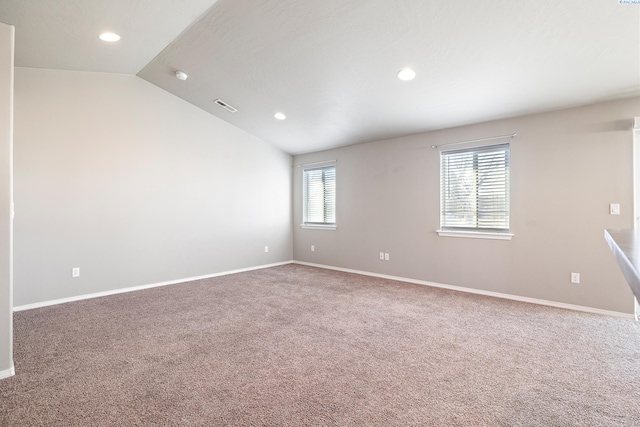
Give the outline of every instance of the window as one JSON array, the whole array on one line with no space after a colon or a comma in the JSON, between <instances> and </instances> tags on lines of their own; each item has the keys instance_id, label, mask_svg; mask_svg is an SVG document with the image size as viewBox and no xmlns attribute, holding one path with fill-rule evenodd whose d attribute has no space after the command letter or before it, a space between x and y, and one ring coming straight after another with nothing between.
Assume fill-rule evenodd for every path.
<instances>
[{"instance_id":1,"label":"window","mask_svg":"<svg viewBox=\"0 0 640 427\"><path fill-rule=\"evenodd\" d=\"M510 151L509 144L496 145L441 152L441 229L437 232L441 235L451 235L445 232L465 232L509 235L509 185Z\"/></svg>"},{"instance_id":2,"label":"window","mask_svg":"<svg viewBox=\"0 0 640 427\"><path fill-rule=\"evenodd\" d=\"M336 169L335 164L303 169L303 226L315 226L327 228L335 228L336 220Z\"/></svg>"}]
</instances>

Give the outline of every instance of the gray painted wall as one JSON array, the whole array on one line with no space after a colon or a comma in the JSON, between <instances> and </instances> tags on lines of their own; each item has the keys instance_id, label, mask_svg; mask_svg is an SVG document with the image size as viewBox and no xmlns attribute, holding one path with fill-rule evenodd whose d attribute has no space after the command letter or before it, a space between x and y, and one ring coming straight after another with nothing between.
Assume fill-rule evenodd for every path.
<instances>
[{"instance_id":1,"label":"gray painted wall","mask_svg":"<svg viewBox=\"0 0 640 427\"><path fill-rule=\"evenodd\" d=\"M143 285L286 261L292 259L291 156L154 86L135 76L115 74L16 68L15 85L15 306ZM81 277L71 278L71 267L81 267Z\"/></svg>"},{"instance_id":2,"label":"gray painted wall","mask_svg":"<svg viewBox=\"0 0 640 427\"><path fill-rule=\"evenodd\" d=\"M604 228L631 228L633 224L633 179L631 118L640 115L640 97L547 113L491 122L303 155L294 157L294 260L378 273L627 313L633 313L633 297L604 240ZM505 241L440 237L434 232L439 226L439 151L431 149L431 145L507 134L518 133L511 145L511 228L515 235L511 241ZM301 169L295 166L330 159L337 159L337 231L300 229L302 211ZM609 203L621 203L621 216L609 216ZM581 285L570 284L570 272L581 272ZM390 253L390 261L379 261L379 252Z\"/></svg>"},{"instance_id":3,"label":"gray painted wall","mask_svg":"<svg viewBox=\"0 0 640 427\"><path fill-rule=\"evenodd\" d=\"M0 377L8 375L13 366L13 361L12 290L12 228L11 211L12 189L12 128L13 92L13 69L14 27L0 23Z\"/></svg>"},{"instance_id":4,"label":"gray painted wall","mask_svg":"<svg viewBox=\"0 0 640 427\"><path fill-rule=\"evenodd\" d=\"M262 265L292 259L448 284L629 313L633 310L633 298L603 239L603 229L632 227L632 153L631 118L640 115L640 97L543 114L509 119L320 152L295 157L295 165L337 158L338 188L337 231L301 229L301 169L294 167L293 194L290 156L134 76L108 74L17 68L15 87L15 306ZM438 237L439 205L439 155L430 145L514 132L519 134L512 144L512 231L516 234L511 242ZM621 203L622 216L609 216L608 203ZM581 272L582 284L569 284L569 272ZM71 267L81 267L81 278L71 279ZM389 252L391 261L378 260L379 251Z\"/></svg>"}]
</instances>

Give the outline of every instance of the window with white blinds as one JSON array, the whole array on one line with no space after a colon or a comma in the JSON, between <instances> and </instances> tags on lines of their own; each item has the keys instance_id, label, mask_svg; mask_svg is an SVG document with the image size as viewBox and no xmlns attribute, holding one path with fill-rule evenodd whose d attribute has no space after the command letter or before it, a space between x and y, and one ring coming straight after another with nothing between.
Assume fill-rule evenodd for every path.
<instances>
[{"instance_id":1,"label":"window with white blinds","mask_svg":"<svg viewBox=\"0 0 640 427\"><path fill-rule=\"evenodd\" d=\"M336 222L336 169L335 164L327 166L310 168L303 169L303 198L304 202L303 211L303 225L327 225L334 226Z\"/></svg>"},{"instance_id":2,"label":"window with white blinds","mask_svg":"<svg viewBox=\"0 0 640 427\"><path fill-rule=\"evenodd\" d=\"M509 223L510 219L509 206L509 186L510 154L509 144L496 145L441 152L441 229L451 231L479 231L503 233L509 233Z\"/></svg>"}]
</instances>

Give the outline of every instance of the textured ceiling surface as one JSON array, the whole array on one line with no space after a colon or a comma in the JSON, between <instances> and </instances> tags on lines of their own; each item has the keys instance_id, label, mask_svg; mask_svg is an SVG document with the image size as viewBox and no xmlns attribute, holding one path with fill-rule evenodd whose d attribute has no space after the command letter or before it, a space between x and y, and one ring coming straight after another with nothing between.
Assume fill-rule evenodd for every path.
<instances>
[{"instance_id":1,"label":"textured ceiling surface","mask_svg":"<svg viewBox=\"0 0 640 427\"><path fill-rule=\"evenodd\" d=\"M325 0L321 2L293 0L221 0L140 72L141 77L293 154L499 118L583 104L610 97L637 94L640 87L640 7L599 0L538 0L530 3L501 0L454 2L415 0ZM415 68L417 78L409 83L397 80L396 72L407 65ZM219 97L240 110L231 114L211 102ZM183 83L171 75L174 69L184 70L192 77ZM273 119L274 112L281 111L289 118L281 122Z\"/></svg>"},{"instance_id":2,"label":"textured ceiling surface","mask_svg":"<svg viewBox=\"0 0 640 427\"><path fill-rule=\"evenodd\" d=\"M193 0L185 3L171 0L57 0L1 0L0 20L16 25L16 63L23 66L132 73L290 153L295 154L489 120L568 107L603 100L640 94L640 5L620 4L615 0L539 0L528 2L501 0L450 2L431 0ZM114 46L97 45L95 34L105 28L121 32L124 39ZM417 78L409 83L398 80L395 74L406 65L416 69ZM232 114L212 102L218 97L239 110ZM185 82L175 78L175 70L183 70L190 76ZM274 112L286 113L287 121L274 120Z\"/></svg>"},{"instance_id":3,"label":"textured ceiling surface","mask_svg":"<svg viewBox=\"0 0 640 427\"><path fill-rule=\"evenodd\" d=\"M199 18L217 0L192 0L186 1L164 0L0 0L0 21L16 27L15 66L27 67L136 74L191 24ZM122 36L122 40L115 44L107 44L98 39L99 34L107 31L114 32Z\"/></svg>"}]
</instances>

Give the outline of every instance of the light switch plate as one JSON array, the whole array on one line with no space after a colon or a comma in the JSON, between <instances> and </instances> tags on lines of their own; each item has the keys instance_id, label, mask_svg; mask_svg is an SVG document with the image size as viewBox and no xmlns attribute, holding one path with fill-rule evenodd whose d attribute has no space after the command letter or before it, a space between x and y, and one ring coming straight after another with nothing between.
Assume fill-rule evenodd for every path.
<instances>
[{"instance_id":1,"label":"light switch plate","mask_svg":"<svg viewBox=\"0 0 640 427\"><path fill-rule=\"evenodd\" d=\"M620 215L620 204L610 204L610 214L613 215Z\"/></svg>"}]
</instances>

